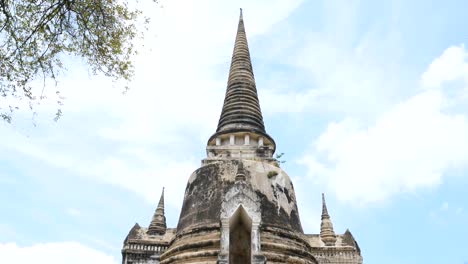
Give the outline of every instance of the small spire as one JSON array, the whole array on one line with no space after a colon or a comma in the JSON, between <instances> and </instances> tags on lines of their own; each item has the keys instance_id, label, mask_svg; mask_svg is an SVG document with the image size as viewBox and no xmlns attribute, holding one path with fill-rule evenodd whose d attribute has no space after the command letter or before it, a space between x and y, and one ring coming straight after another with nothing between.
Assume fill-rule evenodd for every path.
<instances>
[{"instance_id":1,"label":"small spire","mask_svg":"<svg viewBox=\"0 0 468 264\"><path fill-rule=\"evenodd\" d=\"M129 239L134 239L138 238L139 234L139 230L141 229L140 225L138 223L134 223L136 224L132 227L124 241L124 244L126 244Z\"/></svg>"},{"instance_id":2,"label":"small spire","mask_svg":"<svg viewBox=\"0 0 468 264\"><path fill-rule=\"evenodd\" d=\"M325 199L324 193L322 193L322 220L325 214L326 216L330 217L329 216L326 204Z\"/></svg>"},{"instance_id":3,"label":"small spire","mask_svg":"<svg viewBox=\"0 0 468 264\"><path fill-rule=\"evenodd\" d=\"M158 204L158 208L162 208L162 209L164 213L164 192L165 188L164 186L162 192L159 203Z\"/></svg>"},{"instance_id":4,"label":"small spire","mask_svg":"<svg viewBox=\"0 0 468 264\"><path fill-rule=\"evenodd\" d=\"M353 247L357 250L360 255L361 252L359 246L357 242L352 234L349 230L350 229L346 229L346 231L343 235L342 242L343 240L343 243Z\"/></svg>"},{"instance_id":5,"label":"small spire","mask_svg":"<svg viewBox=\"0 0 468 264\"><path fill-rule=\"evenodd\" d=\"M240 10L240 18L238 19L243 20L243 11L241 7Z\"/></svg>"},{"instance_id":6,"label":"small spire","mask_svg":"<svg viewBox=\"0 0 468 264\"><path fill-rule=\"evenodd\" d=\"M163 188L160 200L156 209L149 227L147 233L150 235L161 235L165 234L167 228L166 223L166 221L164 209L164 186Z\"/></svg>"},{"instance_id":7,"label":"small spire","mask_svg":"<svg viewBox=\"0 0 468 264\"><path fill-rule=\"evenodd\" d=\"M321 223L320 236L322 240L325 244L327 246L334 246L336 241L336 237L335 233L333 229L333 225L329 216L325 200L325 196L323 192L322 195L322 210Z\"/></svg>"}]
</instances>

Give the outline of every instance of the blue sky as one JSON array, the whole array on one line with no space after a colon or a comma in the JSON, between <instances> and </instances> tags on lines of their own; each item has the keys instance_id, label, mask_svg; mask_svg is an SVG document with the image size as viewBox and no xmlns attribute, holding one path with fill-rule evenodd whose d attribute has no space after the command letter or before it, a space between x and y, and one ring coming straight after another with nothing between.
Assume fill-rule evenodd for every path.
<instances>
[{"instance_id":1,"label":"blue sky","mask_svg":"<svg viewBox=\"0 0 468 264\"><path fill-rule=\"evenodd\" d=\"M127 94L122 95L120 85L99 76L92 76L79 59L68 59L68 72L62 75L58 84L65 98L64 115L57 123L51 121L57 105L45 100L36 107L39 115L33 120L28 110L17 113L13 124L0 124L0 256L15 263L71 263L119 263L121 242L135 222L148 225L162 189L166 187L166 214L169 226L176 227L187 179L204 158L206 141L215 130L221 109L237 24L239 6L243 7L246 28L260 100L268 133L276 140L278 152L285 152L283 167L293 179L304 231L315 234L319 230L321 193L326 192L328 206L337 234L349 228L359 243L366 264L468 264L468 199L466 194L468 163L468 29L465 17L468 6L462 1L282 1L193 1L173 0L161 2L162 8L150 4L146 9L153 21L144 39L139 42L140 54L136 59L136 75Z\"/></svg>"}]
</instances>

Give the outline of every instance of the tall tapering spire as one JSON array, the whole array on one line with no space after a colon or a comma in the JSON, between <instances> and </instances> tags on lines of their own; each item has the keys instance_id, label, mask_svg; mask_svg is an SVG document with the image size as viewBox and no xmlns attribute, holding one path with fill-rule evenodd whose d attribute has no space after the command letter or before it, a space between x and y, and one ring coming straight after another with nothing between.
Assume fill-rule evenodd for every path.
<instances>
[{"instance_id":1,"label":"tall tapering spire","mask_svg":"<svg viewBox=\"0 0 468 264\"><path fill-rule=\"evenodd\" d=\"M240 14L235 44L230 69L226 93L222 111L218 125L217 132L235 130L250 130L265 133L265 128L258 98L249 50L245 30L242 9L240 9Z\"/></svg>"},{"instance_id":2,"label":"tall tapering spire","mask_svg":"<svg viewBox=\"0 0 468 264\"><path fill-rule=\"evenodd\" d=\"M336 241L336 237L335 233L333 229L333 225L329 216L325 200L325 196L323 192L322 195L322 209L321 224L320 235L321 239L325 244L327 246L334 246Z\"/></svg>"},{"instance_id":3,"label":"tall tapering spire","mask_svg":"<svg viewBox=\"0 0 468 264\"><path fill-rule=\"evenodd\" d=\"M148 229L147 233L151 235L161 235L165 234L167 228L166 224L166 220L164 210L164 187L161 195L160 200L154 214L151 222L148 228Z\"/></svg>"},{"instance_id":4,"label":"tall tapering spire","mask_svg":"<svg viewBox=\"0 0 468 264\"><path fill-rule=\"evenodd\" d=\"M219 158L224 155L228 157L234 157L240 154L237 149L242 144L247 157L271 158L276 149L276 145L272 137L266 133L259 101L247 40L244 24L243 13L242 9L240 9L239 21L236 35L225 96L224 102L216 131L208 140L207 153L209 157ZM238 146L233 148L228 146Z\"/></svg>"}]
</instances>

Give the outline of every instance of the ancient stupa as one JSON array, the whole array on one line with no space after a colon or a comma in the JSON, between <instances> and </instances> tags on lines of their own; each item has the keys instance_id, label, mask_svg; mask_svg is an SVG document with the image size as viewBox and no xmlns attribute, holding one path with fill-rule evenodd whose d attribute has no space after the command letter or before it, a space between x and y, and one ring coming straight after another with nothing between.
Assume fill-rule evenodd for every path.
<instances>
[{"instance_id":1,"label":"ancient stupa","mask_svg":"<svg viewBox=\"0 0 468 264\"><path fill-rule=\"evenodd\" d=\"M122 264L223 263L237 264L278 263L323 263L362 264L361 253L357 243L349 230L342 234L336 235L322 194L322 220L320 234L304 234L299 216L293 185L288 175L280 168L279 163L273 156L276 147L274 139L266 132L259 102L241 10L224 103L216 132L208 140L206 149L207 155L202 164L189 178L177 228L167 228L164 212L164 191L148 228L135 224L125 239L122 251Z\"/></svg>"}]
</instances>

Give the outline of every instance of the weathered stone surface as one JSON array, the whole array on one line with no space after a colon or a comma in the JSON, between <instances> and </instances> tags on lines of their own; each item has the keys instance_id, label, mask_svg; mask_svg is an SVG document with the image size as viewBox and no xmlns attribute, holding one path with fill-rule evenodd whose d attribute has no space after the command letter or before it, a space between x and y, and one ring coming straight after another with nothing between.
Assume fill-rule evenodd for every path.
<instances>
[{"instance_id":1,"label":"weathered stone surface","mask_svg":"<svg viewBox=\"0 0 468 264\"><path fill-rule=\"evenodd\" d=\"M342 235L336 235L323 197L322 221L320 234L304 235L300 220L293 185L288 175L280 168L277 160L272 157L276 147L274 140L266 133L258 100L253 72L245 34L243 19L241 14L231 67L225 101L217 131L207 142L207 158L202 161L201 167L191 174L187 184L177 229L166 229L163 195L148 230L137 224L132 228L124 242L123 254L123 264L151 264L228 263L232 264L243 263L249 264L280 263L320 264L324 263L345 264L362 264L361 252L357 243L349 230Z\"/></svg>"},{"instance_id":2,"label":"weathered stone surface","mask_svg":"<svg viewBox=\"0 0 468 264\"><path fill-rule=\"evenodd\" d=\"M253 70L247 40L242 13L241 11L231 63L225 98L216 133L211 137L209 141L218 136L229 133L244 132L250 132L259 134L267 138L274 144L274 140L266 133L256 87Z\"/></svg>"},{"instance_id":3,"label":"weathered stone surface","mask_svg":"<svg viewBox=\"0 0 468 264\"><path fill-rule=\"evenodd\" d=\"M167 227L166 224L166 220L164 210L164 189L163 189L161 197L156 210L148 229L147 233L151 235L164 235L166 231Z\"/></svg>"},{"instance_id":4,"label":"weathered stone surface","mask_svg":"<svg viewBox=\"0 0 468 264\"><path fill-rule=\"evenodd\" d=\"M322 210L321 223L320 236L322 240L325 244L327 246L334 246L337 239L335 233L333 229L333 225L330 218L326 204L324 195L322 192Z\"/></svg>"},{"instance_id":5,"label":"weathered stone surface","mask_svg":"<svg viewBox=\"0 0 468 264\"><path fill-rule=\"evenodd\" d=\"M205 225L216 224L220 222L221 206L224 198L230 188L235 182L238 160L226 160L209 164L202 167L193 173L186 188L185 197L177 228L179 232ZM264 162L247 160L243 160L245 175L245 182L252 187L261 204L262 225L267 225L294 230L298 232L302 232L302 228L300 222L293 187L288 175L284 171L268 162ZM269 178L267 175L269 171L274 171L278 173L275 177Z\"/></svg>"},{"instance_id":6,"label":"weathered stone surface","mask_svg":"<svg viewBox=\"0 0 468 264\"><path fill-rule=\"evenodd\" d=\"M176 230L172 228L167 229L163 235L148 235L148 229L135 224L135 226L131 229L124 242L124 245L122 251L122 263L125 264L137 263L142 264L159 264L160 255L167 250L168 246L175 236Z\"/></svg>"}]
</instances>

